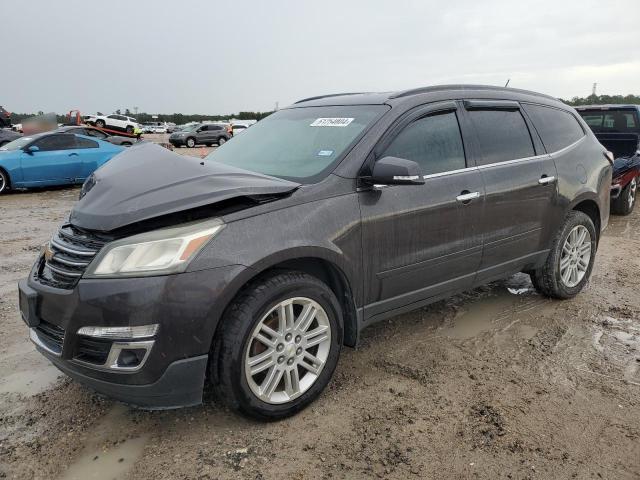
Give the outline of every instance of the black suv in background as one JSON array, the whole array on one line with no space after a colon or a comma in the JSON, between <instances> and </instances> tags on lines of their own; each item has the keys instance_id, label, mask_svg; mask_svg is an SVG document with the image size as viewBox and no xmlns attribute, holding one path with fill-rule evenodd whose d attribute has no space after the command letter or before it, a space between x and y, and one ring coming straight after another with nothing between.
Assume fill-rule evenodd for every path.
<instances>
[{"instance_id":1,"label":"black suv in background","mask_svg":"<svg viewBox=\"0 0 640 480\"><path fill-rule=\"evenodd\" d=\"M640 105L591 105L576 107L576 109L594 133L596 137L614 156L614 166L611 193L612 198L611 209L614 214L627 215L631 213L636 202L637 189L640 182Z\"/></svg>"},{"instance_id":2,"label":"black suv in background","mask_svg":"<svg viewBox=\"0 0 640 480\"><path fill-rule=\"evenodd\" d=\"M169 136L169 141L173 146L178 147L183 145L192 148L198 145L203 145L212 146L213 144L222 145L231 138L225 126L217 124L195 124L173 133Z\"/></svg>"},{"instance_id":3,"label":"black suv in background","mask_svg":"<svg viewBox=\"0 0 640 480\"><path fill-rule=\"evenodd\" d=\"M294 414L314 400L329 382L343 346L356 346L360 332L371 324L517 272L527 272L540 294L565 300L581 292L591 273L600 235L608 221L612 166L601 144L573 109L551 97L526 91L480 86L439 86L392 93L331 95L307 99L272 114L202 160L178 155L150 143L125 151L100 168L86 182L67 222L55 233L26 279L20 282L20 308L36 348L69 376L117 399L154 409L200 404L205 380L210 381L230 407L255 417L272 419Z\"/></svg>"}]
</instances>

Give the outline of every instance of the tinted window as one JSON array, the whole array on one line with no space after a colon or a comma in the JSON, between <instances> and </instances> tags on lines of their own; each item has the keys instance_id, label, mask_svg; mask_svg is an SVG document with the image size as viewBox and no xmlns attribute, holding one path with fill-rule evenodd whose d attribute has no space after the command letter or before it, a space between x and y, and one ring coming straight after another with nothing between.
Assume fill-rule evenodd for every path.
<instances>
[{"instance_id":1,"label":"tinted window","mask_svg":"<svg viewBox=\"0 0 640 480\"><path fill-rule=\"evenodd\" d=\"M533 145L528 128L521 113L517 111L495 110L470 110L469 114L477 130L483 158L478 162L482 165L511 160L535 156Z\"/></svg>"},{"instance_id":2,"label":"tinted window","mask_svg":"<svg viewBox=\"0 0 640 480\"><path fill-rule=\"evenodd\" d=\"M387 148L383 156L392 156L415 161L420 165L424 174L431 174L465 168L465 158L463 145L459 127L455 113L452 112L425 117L415 121L403 129Z\"/></svg>"},{"instance_id":3,"label":"tinted window","mask_svg":"<svg viewBox=\"0 0 640 480\"><path fill-rule=\"evenodd\" d=\"M575 117L569 113L558 109L536 105L525 105L524 107L527 113L531 118L548 152L554 152L562 149L572 144L584 136L584 132Z\"/></svg>"},{"instance_id":4,"label":"tinted window","mask_svg":"<svg viewBox=\"0 0 640 480\"><path fill-rule=\"evenodd\" d=\"M76 137L76 148L80 149L97 148L99 147L98 143L92 140L80 137Z\"/></svg>"},{"instance_id":5,"label":"tinted window","mask_svg":"<svg viewBox=\"0 0 640 480\"><path fill-rule=\"evenodd\" d=\"M90 136L101 139L107 138L107 134L98 130L91 129L87 129L85 134L89 136ZM82 133L80 132L75 132L78 133Z\"/></svg>"},{"instance_id":6,"label":"tinted window","mask_svg":"<svg viewBox=\"0 0 640 480\"><path fill-rule=\"evenodd\" d=\"M217 125L214 125L209 127L209 130L218 130L216 131L222 130L222 127Z\"/></svg>"},{"instance_id":7,"label":"tinted window","mask_svg":"<svg viewBox=\"0 0 640 480\"><path fill-rule=\"evenodd\" d=\"M627 133L637 133L639 123L637 113L632 110L579 110L578 112L582 117L590 128L595 132Z\"/></svg>"},{"instance_id":8,"label":"tinted window","mask_svg":"<svg viewBox=\"0 0 640 480\"><path fill-rule=\"evenodd\" d=\"M66 150L75 148L74 136L69 134L61 134L57 135L52 135L44 137L34 142L34 145L39 147L40 151L45 151Z\"/></svg>"}]
</instances>

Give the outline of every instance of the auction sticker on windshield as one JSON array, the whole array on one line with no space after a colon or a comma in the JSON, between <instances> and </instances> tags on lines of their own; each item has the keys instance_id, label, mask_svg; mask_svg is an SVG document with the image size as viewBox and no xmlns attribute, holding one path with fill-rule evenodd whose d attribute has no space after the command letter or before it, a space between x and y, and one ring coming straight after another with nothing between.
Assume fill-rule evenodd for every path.
<instances>
[{"instance_id":1,"label":"auction sticker on windshield","mask_svg":"<svg viewBox=\"0 0 640 480\"><path fill-rule=\"evenodd\" d=\"M312 122L309 126L316 127L345 127L349 125L355 118L318 118Z\"/></svg>"}]
</instances>

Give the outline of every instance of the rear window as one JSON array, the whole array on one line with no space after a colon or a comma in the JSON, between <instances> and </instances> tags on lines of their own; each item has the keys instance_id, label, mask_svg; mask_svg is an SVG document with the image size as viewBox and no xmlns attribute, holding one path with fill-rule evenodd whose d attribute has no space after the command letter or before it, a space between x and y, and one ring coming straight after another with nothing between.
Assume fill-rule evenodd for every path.
<instances>
[{"instance_id":1,"label":"rear window","mask_svg":"<svg viewBox=\"0 0 640 480\"><path fill-rule=\"evenodd\" d=\"M576 142L585 135L583 130L577 120L572 114L559 109L537 105L524 105L525 110L533 122L548 152L551 153L562 149Z\"/></svg>"},{"instance_id":2,"label":"rear window","mask_svg":"<svg viewBox=\"0 0 640 480\"><path fill-rule=\"evenodd\" d=\"M514 111L500 110L470 110L469 113L478 134L481 149L483 155L479 162L482 165L530 157L535 155L533 144L527 125L519 110Z\"/></svg>"},{"instance_id":3,"label":"rear window","mask_svg":"<svg viewBox=\"0 0 640 480\"><path fill-rule=\"evenodd\" d=\"M637 133L640 129L640 125L637 111L628 109L612 110L588 109L590 110L579 110L578 112L587 124L594 132L611 133Z\"/></svg>"}]
</instances>

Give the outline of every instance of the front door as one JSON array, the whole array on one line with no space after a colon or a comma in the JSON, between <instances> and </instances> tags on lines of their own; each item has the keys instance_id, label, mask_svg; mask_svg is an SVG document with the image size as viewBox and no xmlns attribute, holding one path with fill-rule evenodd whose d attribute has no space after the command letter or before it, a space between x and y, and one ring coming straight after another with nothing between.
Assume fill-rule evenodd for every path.
<instances>
[{"instance_id":1,"label":"front door","mask_svg":"<svg viewBox=\"0 0 640 480\"><path fill-rule=\"evenodd\" d=\"M58 184L71 183L79 174L81 166L81 160L75 142L75 136L70 134L53 134L41 138L35 141L31 146L37 146L39 150L30 153L24 152L21 157L21 164L23 175L23 180L26 184L33 185Z\"/></svg>"},{"instance_id":2,"label":"front door","mask_svg":"<svg viewBox=\"0 0 640 480\"><path fill-rule=\"evenodd\" d=\"M549 223L547 217L556 196L556 169L553 159L542 150L542 146L523 116L518 103L510 101L465 101L465 115L476 135L478 150L477 163L485 185L486 195L484 220L482 224L482 231L484 247L481 266L478 272L477 283L483 283L498 278L538 260L547 244L548 231L543 227Z\"/></svg>"},{"instance_id":3,"label":"front door","mask_svg":"<svg viewBox=\"0 0 640 480\"><path fill-rule=\"evenodd\" d=\"M467 288L472 285L481 258L482 244L480 226L483 212L484 190L481 177L476 167L468 162L458 120L457 106L453 101L415 109L400 120L376 150L375 157L393 156L413 160L420 164L425 178L425 185L398 185L360 191L359 198L361 207L363 238L363 257L365 289L365 320L373 320L400 308L410 309L446 293Z\"/></svg>"}]
</instances>

